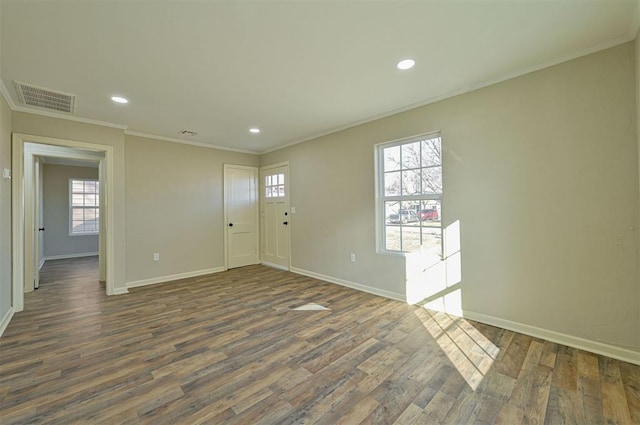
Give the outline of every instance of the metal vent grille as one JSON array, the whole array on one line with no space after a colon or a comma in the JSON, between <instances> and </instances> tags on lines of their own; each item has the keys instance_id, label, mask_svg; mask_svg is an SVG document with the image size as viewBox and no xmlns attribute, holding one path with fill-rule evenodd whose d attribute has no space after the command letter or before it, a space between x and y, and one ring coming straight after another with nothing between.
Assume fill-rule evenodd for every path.
<instances>
[{"instance_id":1,"label":"metal vent grille","mask_svg":"<svg viewBox=\"0 0 640 425\"><path fill-rule=\"evenodd\" d=\"M193 136L199 133L197 133L197 132L185 129L179 131L179 134L187 136Z\"/></svg>"},{"instance_id":2,"label":"metal vent grille","mask_svg":"<svg viewBox=\"0 0 640 425\"><path fill-rule=\"evenodd\" d=\"M27 105L60 112L73 113L75 101L75 95L55 91L44 88L26 84L18 81L14 81L14 84L21 103Z\"/></svg>"}]
</instances>

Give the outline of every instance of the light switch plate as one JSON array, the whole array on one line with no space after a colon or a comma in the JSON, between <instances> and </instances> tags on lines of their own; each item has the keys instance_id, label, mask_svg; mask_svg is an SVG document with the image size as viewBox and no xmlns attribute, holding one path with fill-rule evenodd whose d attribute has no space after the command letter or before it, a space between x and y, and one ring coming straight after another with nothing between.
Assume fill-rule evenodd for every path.
<instances>
[{"instance_id":1,"label":"light switch plate","mask_svg":"<svg viewBox=\"0 0 640 425\"><path fill-rule=\"evenodd\" d=\"M296 207L291 207L291 214L295 214L296 212Z\"/></svg>"},{"instance_id":2,"label":"light switch plate","mask_svg":"<svg viewBox=\"0 0 640 425\"><path fill-rule=\"evenodd\" d=\"M4 168L2 173L2 177L5 179L11 179L11 170L7 168Z\"/></svg>"}]
</instances>

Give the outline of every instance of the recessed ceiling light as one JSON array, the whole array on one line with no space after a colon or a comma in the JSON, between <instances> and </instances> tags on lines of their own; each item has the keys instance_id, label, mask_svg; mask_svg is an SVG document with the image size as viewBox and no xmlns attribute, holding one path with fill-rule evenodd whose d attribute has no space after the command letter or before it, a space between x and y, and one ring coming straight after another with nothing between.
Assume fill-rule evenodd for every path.
<instances>
[{"instance_id":1,"label":"recessed ceiling light","mask_svg":"<svg viewBox=\"0 0 640 425\"><path fill-rule=\"evenodd\" d=\"M250 128L249 131L250 132L254 134L256 134L260 133L260 129L258 128Z\"/></svg>"},{"instance_id":2,"label":"recessed ceiling light","mask_svg":"<svg viewBox=\"0 0 640 425\"><path fill-rule=\"evenodd\" d=\"M397 67L398 69L405 70L412 68L415 64L415 61L412 59L405 59L398 62Z\"/></svg>"},{"instance_id":3,"label":"recessed ceiling light","mask_svg":"<svg viewBox=\"0 0 640 425\"><path fill-rule=\"evenodd\" d=\"M118 96L113 96L112 95L111 100L117 103L125 104L129 102L128 101L126 98Z\"/></svg>"}]
</instances>

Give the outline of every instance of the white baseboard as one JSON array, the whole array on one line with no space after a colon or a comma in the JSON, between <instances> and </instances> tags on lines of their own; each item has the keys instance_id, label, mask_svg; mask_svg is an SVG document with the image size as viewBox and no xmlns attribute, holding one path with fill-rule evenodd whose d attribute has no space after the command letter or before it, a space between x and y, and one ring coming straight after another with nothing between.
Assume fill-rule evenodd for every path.
<instances>
[{"instance_id":1,"label":"white baseboard","mask_svg":"<svg viewBox=\"0 0 640 425\"><path fill-rule=\"evenodd\" d=\"M115 288L113 290L113 294L111 295L120 295L129 293L127 287Z\"/></svg>"},{"instance_id":2,"label":"white baseboard","mask_svg":"<svg viewBox=\"0 0 640 425\"><path fill-rule=\"evenodd\" d=\"M146 279L128 282L126 284L126 288L131 288L145 286L165 282L193 277L220 272L227 270L223 267L216 267L213 268L189 272Z\"/></svg>"},{"instance_id":3,"label":"white baseboard","mask_svg":"<svg viewBox=\"0 0 640 425\"><path fill-rule=\"evenodd\" d=\"M463 313L465 318L479 322L550 341L590 352L625 361L634 364L640 365L640 352L619 347L566 334L508 320L499 318L484 314L466 310Z\"/></svg>"},{"instance_id":4,"label":"white baseboard","mask_svg":"<svg viewBox=\"0 0 640 425\"><path fill-rule=\"evenodd\" d=\"M0 321L0 337L1 337L9 324L14 314L14 310L13 307L10 307L6 314L4 316Z\"/></svg>"},{"instance_id":5,"label":"white baseboard","mask_svg":"<svg viewBox=\"0 0 640 425\"><path fill-rule=\"evenodd\" d=\"M265 261L261 262L262 265L281 270L285 271L289 271L289 268L288 268L284 266L268 262L263 262Z\"/></svg>"},{"instance_id":6,"label":"white baseboard","mask_svg":"<svg viewBox=\"0 0 640 425\"><path fill-rule=\"evenodd\" d=\"M76 258L93 256L97 256L100 254L97 252L91 252L89 253L85 253L65 254L61 255L47 256L43 257L42 262L43 265L45 261L63 259Z\"/></svg>"},{"instance_id":7,"label":"white baseboard","mask_svg":"<svg viewBox=\"0 0 640 425\"><path fill-rule=\"evenodd\" d=\"M46 258L44 258L44 257L40 259L39 265L38 269L41 270L44 264L45 264Z\"/></svg>"},{"instance_id":8,"label":"white baseboard","mask_svg":"<svg viewBox=\"0 0 640 425\"><path fill-rule=\"evenodd\" d=\"M376 295L402 302L407 302L404 294L397 293L381 289L374 287L353 282L329 276L299 268L291 267L290 271L299 274L311 277L354 289Z\"/></svg>"}]
</instances>

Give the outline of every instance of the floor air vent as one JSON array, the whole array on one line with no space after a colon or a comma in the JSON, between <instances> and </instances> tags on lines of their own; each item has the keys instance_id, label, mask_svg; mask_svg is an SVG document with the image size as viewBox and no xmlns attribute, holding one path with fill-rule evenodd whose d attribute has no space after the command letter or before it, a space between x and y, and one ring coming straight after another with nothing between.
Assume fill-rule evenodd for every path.
<instances>
[{"instance_id":1,"label":"floor air vent","mask_svg":"<svg viewBox=\"0 0 640 425\"><path fill-rule=\"evenodd\" d=\"M14 81L15 87L21 103L27 105L60 112L73 113L75 100L75 95L55 91L44 88L26 84L18 81Z\"/></svg>"}]
</instances>

